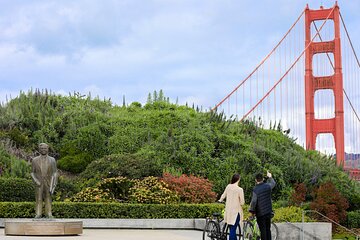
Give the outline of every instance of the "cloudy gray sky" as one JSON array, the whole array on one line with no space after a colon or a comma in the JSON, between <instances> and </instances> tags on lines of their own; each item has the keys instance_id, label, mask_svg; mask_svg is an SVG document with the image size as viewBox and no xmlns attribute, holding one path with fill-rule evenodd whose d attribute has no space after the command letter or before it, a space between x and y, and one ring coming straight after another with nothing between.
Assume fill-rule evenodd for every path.
<instances>
[{"instance_id":1,"label":"cloudy gray sky","mask_svg":"<svg viewBox=\"0 0 360 240\"><path fill-rule=\"evenodd\" d=\"M27 91L31 88L49 89L57 93L65 94L76 91L82 93L91 92L92 96L111 98L114 103L121 104L123 94L128 102L136 101L145 102L149 92L161 89L174 101L177 97L180 103L190 102L207 107L214 106L244 78L275 45L298 17L308 1L311 8L318 8L322 3L326 7L332 7L335 1L325 0L270 0L87 0L60 0L56 1L44 0L0 0L0 101L16 96L20 90ZM339 5L356 49L360 52L360 32L360 1L350 1L340 0Z\"/></svg>"}]
</instances>

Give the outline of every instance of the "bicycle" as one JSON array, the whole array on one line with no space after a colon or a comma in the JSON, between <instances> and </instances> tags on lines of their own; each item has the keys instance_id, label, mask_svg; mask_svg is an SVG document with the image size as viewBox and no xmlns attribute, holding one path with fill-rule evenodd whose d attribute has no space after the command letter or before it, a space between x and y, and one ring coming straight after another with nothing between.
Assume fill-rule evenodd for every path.
<instances>
[{"instance_id":1,"label":"bicycle","mask_svg":"<svg viewBox=\"0 0 360 240\"><path fill-rule=\"evenodd\" d=\"M256 217L251 217L246 220L245 220L243 225L244 225L243 229L244 231L243 236L243 240L260 240L260 230L256 221ZM271 232L272 240L277 240L279 234L278 229L278 228L275 223L271 222Z\"/></svg>"},{"instance_id":2,"label":"bicycle","mask_svg":"<svg viewBox=\"0 0 360 240\"><path fill-rule=\"evenodd\" d=\"M203 240L227 240L229 233L230 229L229 225L224 222L222 217L220 213L213 213L212 217L206 219L206 223L203 232ZM237 239L241 239L241 229L240 225L238 225L236 234L237 238Z\"/></svg>"}]
</instances>

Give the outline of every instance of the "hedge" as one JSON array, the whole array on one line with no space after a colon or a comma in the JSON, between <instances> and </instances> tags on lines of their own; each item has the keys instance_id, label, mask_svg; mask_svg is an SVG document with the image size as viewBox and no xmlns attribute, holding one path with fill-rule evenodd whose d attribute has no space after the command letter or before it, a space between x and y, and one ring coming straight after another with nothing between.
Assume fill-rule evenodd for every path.
<instances>
[{"instance_id":1,"label":"hedge","mask_svg":"<svg viewBox=\"0 0 360 240\"><path fill-rule=\"evenodd\" d=\"M101 203L67 202L53 202L52 212L55 218L110 218L133 219L139 219L188 218L205 218L210 216L215 212L222 212L224 205L215 203L209 204L138 204L116 203ZM35 215L35 202L0 202L0 218L33 218ZM275 213L274 222L284 222L288 221L293 222L301 222L302 210L298 207L275 208ZM244 210L245 218L247 218L249 214L247 210L249 206L245 205ZM356 220L353 218L352 224L357 224ZM305 221L310 221L310 219L306 217Z\"/></svg>"},{"instance_id":2,"label":"hedge","mask_svg":"<svg viewBox=\"0 0 360 240\"><path fill-rule=\"evenodd\" d=\"M7 178L1 177L0 180L0 201L4 202L7 201L16 202L31 201L35 201L35 185L32 181L28 179L18 178Z\"/></svg>"},{"instance_id":3,"label":"hedge","mask_svg":"<svg viewBox=\"0 0 360 240\"><path fill-rule=\"evenodd\" d=\"M140 204L108 203L88 203L66 202L53 202L52 211L54 218L104 218L141 219L164 218L204 218L212 215L213 212L221 212L225 205L220 204ZM0 202L0 218L31 218L35 216L35 203L31 202Z\"/></svg>"}]
</instances>

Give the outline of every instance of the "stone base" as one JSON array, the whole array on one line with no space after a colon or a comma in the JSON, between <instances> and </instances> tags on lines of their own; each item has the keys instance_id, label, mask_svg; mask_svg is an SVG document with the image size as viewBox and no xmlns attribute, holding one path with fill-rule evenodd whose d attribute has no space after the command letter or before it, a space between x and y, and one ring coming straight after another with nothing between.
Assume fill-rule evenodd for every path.
<instances>
[{"instance_id":1,"label":"stone base","mask_svg":"<svg viewBox=\"0 0 360 240\"><path fill-rule=\"evenodd\" d=\"M10 235L33 236L54 236L75 235L82 234L83 228L83 222L78 220L56 219L13 219L5 220L5 235Z\"/></svg>"}]
</instances>

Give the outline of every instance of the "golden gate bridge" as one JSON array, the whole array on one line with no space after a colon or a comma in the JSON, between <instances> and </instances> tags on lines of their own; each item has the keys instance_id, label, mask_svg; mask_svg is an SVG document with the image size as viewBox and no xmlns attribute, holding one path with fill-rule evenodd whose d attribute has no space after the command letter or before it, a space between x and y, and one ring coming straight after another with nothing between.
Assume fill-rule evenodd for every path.
<instances>
[{"instance_id":1,"label":"golden gate bridge","mask_svg":"<svg viewBox=\"0 0 360 240\"><path fill-rule=\"evenodd\" d=\"M337 2L330 8L310 9L308 4L291 27L265 58L256 66L257 67L211 110L224 112L228 116L232 115L241 121L248 119L261 122L262 126L271 128L274 124L278 124L301 145L305 148L315 150L336 156L336 163L347 171L352 178L360 180L360 62L342 16Z\"/></svg>"}]
</instances>

